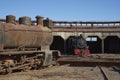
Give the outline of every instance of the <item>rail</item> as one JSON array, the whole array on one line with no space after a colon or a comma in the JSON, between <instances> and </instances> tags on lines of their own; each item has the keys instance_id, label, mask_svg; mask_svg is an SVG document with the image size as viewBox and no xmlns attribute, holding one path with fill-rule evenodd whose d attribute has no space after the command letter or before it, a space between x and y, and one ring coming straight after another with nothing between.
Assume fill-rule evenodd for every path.
<instances>
[{"instance_id":1,"label":"rail","mask_svg":"<svg viewBox=\"0 0 120 80\"><path fill-rule=\"evenodd\" d=\"M101 73L102 73L104 80L109 80L109 78L101 66L98 65L98 69L99 68Z\"/></svg>"}]
</instances>

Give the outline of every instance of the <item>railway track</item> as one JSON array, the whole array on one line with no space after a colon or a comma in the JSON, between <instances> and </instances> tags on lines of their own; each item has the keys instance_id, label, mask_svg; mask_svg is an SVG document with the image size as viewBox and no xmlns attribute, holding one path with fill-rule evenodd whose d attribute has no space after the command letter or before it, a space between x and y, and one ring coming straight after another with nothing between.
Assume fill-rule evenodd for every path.
<instances>
[{"instance_id":1,"label":"railway track","mask_svg":"<svg viewBox=\"0 0 120 80\"><path fill-rule=\"evenodd\" d=\"M83 67L69 66L69 64L64 64L66 65L54 66L53 66L46 68L38 70L34 70L25 72L14 73L7 75L0 75L0 80L118 80L120 79L119 72L115 71L112 70L114 70L113 67L106 67L98 65L99 66L93 67ZM120 68L119 68L115 66L114 67L114 68L119 70Z\"/></svg>"},{"instance_id":2,"label":"railway track","mask_svg":"<svg viewBox=\"0 0 120 80\"><path fill-rule=\"evenodd\" d=\"M104 80L119 80L120 78L120 72L119 74L120 68L116 67L117 66L111 67L106 67L98 65L99 66L95 66L99 69L99 73L100 72L98 76L103 78L101 79ZM95 68L94 72L96 70Z\"/></svg>"},{"instance_id":3,"label":"railway track","mask_svg":"<svg viewBox=\"0 0 120 80\"><path fill-rule=\"evenodd\" d=\"M105 72L105 71L102 67L98 65L98 69L99 68L102 75L104 79L105 80L110 80L108 76Z\"/></svg>"},{"instance_id":4,"label":"railway track","mask_svg":"<svg viewBox=\"0 0 120 80\"><path fill-rule=\"evenodd\" d=\"M38 79L43 80L119 80L120 78L120 66L108 66L110 67L106 66L102 66L101 63L104 64L101 62L106 60L106 58L105 58L102 60L94 58L86 58L78 57L78 58L74 56L65 56L67 57L63 56L65 57L60 57L62 58L57 61L59 62L60 60L64 62L65 61L69 61L69 63L67 63L61 65L45 67L38 70L32 70L23 72L19 72L6 75L0 75L0 80L18 80L20 79L17 77L22 77L24 78L19 80L38 80L40 80ZM114 61L111 57L111 59L107 59L107 61L112 62L119 62L119 59L114 59ZM94 65L89 62L91 61L93 63L92 61L94 61L95 63L95 59L97 64ZM86 67L85 64L88 64ZM103 63L106 64L106 63L107 62ZM83 62L84 61L86 62ZM82 65L84 66L81 66ZM34 78L36 79L33 79Z\"/></svg>"}]
</instances>

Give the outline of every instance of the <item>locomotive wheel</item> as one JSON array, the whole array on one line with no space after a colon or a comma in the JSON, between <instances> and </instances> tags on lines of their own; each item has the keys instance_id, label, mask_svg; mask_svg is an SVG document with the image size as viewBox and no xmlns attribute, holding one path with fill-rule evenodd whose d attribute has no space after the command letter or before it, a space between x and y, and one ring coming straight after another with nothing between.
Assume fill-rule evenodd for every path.
<instances>
[{"instance_id":1,"label":"locomotive wheel","mask_svg":"<svg viewBox=\"0 0 120 80\"><path fill-rule=\"evenodd\" d=\"M11 67L9 62L5 62L5 73L8 74L12 73L12 67Z\"/></svg>"},{"instance_id":2,"label":"locomotive wheel","mask_svg":"<svg viewBox=\"0 0 120 80\"><path fill-rule=\"evenodd\" d=\"M59 66L59 64L56 58L54 56L52 63L53 66Z\"/></svg>"},{"instance_id":3,"label":"locomotive wheel","mask_svg":"<svg viewBox=\"0 0 120 80\"><path fill-rule=\"evenodd\" d=\"M28 66L27 70L33 69L37 69L36 70L40 69L43 64L43 60L44 60L41 56L40 58L34 59L29 63L32 63Z\"/></svg>"},{"instance_id":4,"label":"locomotive wheel","mask_svg":"<svg viewBox=\"0 0 120 80\"><path fill-rule=\"evenodd\" d=\"M40 69L42 67L44 59L42 58L38 60L41 60L39 61L36 69Z\"/></svg>"},{"instance_id":5,"label":"locomotive wheel","mask_svg":"<svg viewBox=\"0 0 120 80\"><path fill-rule=\"evenodd\" d=\"M58 62L58 57L59 59L61 55L60 51L56 50L58 51L53 51L52 55L53 55L52 61L52 65L55 66L59 66L60 64Z\"/></svg>"},{"instance_id":6,"label":"locomotive wheel","mask_svg":"<svg viewBox=\"0 0 120 80\"><path fill-rule=\"evenodd\" d=\"M6 68L6 73L8 74L12 73L12 71L11 67L7 67L9 68Z\"/></svg>"}]
</instances>

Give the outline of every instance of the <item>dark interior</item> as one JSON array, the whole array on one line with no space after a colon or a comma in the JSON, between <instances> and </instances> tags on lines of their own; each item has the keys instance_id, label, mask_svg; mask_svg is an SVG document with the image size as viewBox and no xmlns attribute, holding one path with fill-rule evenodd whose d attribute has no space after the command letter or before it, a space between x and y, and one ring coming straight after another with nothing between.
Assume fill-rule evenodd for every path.
<instances>
[{"instance_id":1,"label":"dark interior","mask_svg":"<svg viewBox=\"0 0 120 80\"><path fill-rule=\"evenodd\" d=\"M65 40L60 36L54 36L54 38L53 42L50 47L51 50L61 50L59 51L63 54L70 55L74 55L74 47L72 45L72 41L75 36L71 36L66 40ZM104 41L104 53L116 53L114 54L120 53L120 39L116 36L108 36ZM97 36L89 36L89 38L88 36L89 40L87 40L87 43L89 47L90 52L95 54L96 53L102 53L102 40ZM94 40L95 39L97 40Z\"/></svg>"},{"instance_id":2,"label":"dark interior","mask_svg":"<svg viewBox=\"0 0 120 80\"><path fill-rule=\"evenodd\" d=\"M91 39L87 41L87 43L89 47L90 52L93 53L102 53L102 40L97 36L90 36L87 38ZM94 40L95 37L97 40Z\"/></svg>"},{"instance_id":3,"label":"dark interior","mask_svg":"<svg viewBox=\"0 0 120 80\"><path fill-rule=\"evenodd\" d=\"M53 42L50 47L51 50L58 50L63 54L64 54L64 50L65 52L64 47L64 39L60 36L54 36Z\"/></svg>"},{"instance_id":4,"label":"dark interior","mask_svg":"<svg viewBox=\"0 0 120 80\"><path fill-rule=\"evenodd\" d=\"M73 44L73 38L75 38L75 36L70 36L66 41L66 53L69 55L74 55L74 48L72 44Z\"/></svg>"},{"instance_id":5,"label":"dark interior","mask_svg":"<svg viewBox=\"0 0 120 80\"><path fill-rule=\"evenodd\" d=\"M116 36L109 36L105 39L104 43L106 44L104 44L105 48L105 53L117 53L115 54L120 53L120 39Z\"/></svg>"}]
</instances>

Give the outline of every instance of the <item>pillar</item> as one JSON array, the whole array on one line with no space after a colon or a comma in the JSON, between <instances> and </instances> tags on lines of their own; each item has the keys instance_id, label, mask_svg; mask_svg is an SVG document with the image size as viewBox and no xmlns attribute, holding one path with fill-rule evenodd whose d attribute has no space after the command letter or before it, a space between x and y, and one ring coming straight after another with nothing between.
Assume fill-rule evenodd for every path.
<instances>
[{"instance_id":1,"label":"pillar","mask_svg":"<svg viewBox=\"0 0 120 80\"><path fill-rule=\"evenodd\" d=\"M64 40L64 54L66 54L66 40Z\"/></svg>"},{"instance_id":2,"label":"pillar","mask_svg":"<svg viewBox=\"0 0 120 80\"><path fill-rule=\"evenodd\" d=\"M104 39L102 39L102 54L104 54Z\"/></svg>"}]
</instances>

